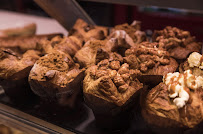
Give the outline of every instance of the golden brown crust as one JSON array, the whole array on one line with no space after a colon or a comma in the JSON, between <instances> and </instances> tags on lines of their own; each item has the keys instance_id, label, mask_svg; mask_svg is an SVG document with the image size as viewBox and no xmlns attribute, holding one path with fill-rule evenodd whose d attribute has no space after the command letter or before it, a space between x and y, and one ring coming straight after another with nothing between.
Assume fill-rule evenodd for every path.
<instances>
[{"instance_id":1,"label":"golden brown crust","mask_svg":"<svg viewBox=\"0 0 203 134\"><path fill-rule=\"evenodd\" d=\"M90 106L93 110L94 111L99 112L98 109L106 108L107 111L111 110L116 108L120 108L128 104L132 99L135 94L141 89L143 85L136 79L136 75L140 72L134 72L134 70L130 70L128 64L121 64L120 62L110 61L106 59L93 66L92 66L87 69L85 74L86 74L85 78L83 82L83 91L85 98L85 99ZM100 111L104 113L105 110ZM111 67L113 66L119 66L117 67Z\"/></svg>"},{"instance_id":2,"label":"golden brown crust","mask_svg":"<svg viewBox=\"0 0 203 134\"><path fill-rule=\"evenodd\" d=\"M47 34L41 35L37 35L22 37L4 37L0 38L0 47L10 48L14 48L19 47L19 49L23 52L28 51L26 50L36 49L37 43L43 40L49 40L58 35L58 36L62 36L62 34L56 33L52 34Z\"/></svg>"},{"instance_id":3,"label":"golden brown crust","mask_svg":"<svg viewBox=\"0 0 203 134\"><path fill-rule=\"evenodd\" d=\"M159 31L157 30L154 31L152 39L154 40L152 41L158 42L162 45L159 46L167 50L173 58L178 59L186 59L188 55L192 52L199 52L201 51L202 43L196 41L195 37L190 35L191 34L187 31L184 31L175 27L168 26L164 29Z\"/></svg>"},{"instance_id":4,"label":"golden brown crust","mask_svg":"<svg viewBox=\"0 0 203 134\"><path fill-rule=\"evenodd\" d=\"M203 90L202 88L190 93L190 99L184 107L180 109L171 101L168 95L168 91L167 86L163 83L161 83L155 87L148 92L148 91L143 92L141 96L141 100L142 112L143 116L148 123L157 126L165 128L169 127L173 128L177 128L186 127L193 128L203 120L203 105L200 95L199 97L199 93L200 91L202 95Z\"/></svg>"},{"instance_id":5,"label":"golden brown crust","mask_svg":"<svg viewBox=\"0 0 203 134\"><path fill-rule=\"evenodd\" d=\"M69 32L69 34L73 36L77 36L77 37L82 39L85 43L86 42L90 39L92 38L96 39L101 40L105 39L108 33L108 28L104 27L90 25L86 23L86 22L81 19L78 19L75 23L73 27Z\"/></svg>"},{"instance_id":6,"label":"golden brown crust","mask_svg":"<svg viewBox=\"0 0 203 134\"><path fill-rule=\"evenodd\" d=\"M22 54L18 53L15 52L9 49L1 48L0 53L1 57L0 60L0 78L2 79L17 80L28 77L29 73L29 72L34 64L36 60L37 60L41 57L38 55L42 54L40 52L33 50L29 50Z\"/></svg>"},{"instance_id":7,"label":"golden brown crust","mask_svg":"<svg viewBox=\"0 0 203 134\"><path fill-rule=\"evenodd\" d=\"M75 36L64 37L56 36L50 40L43 40L39 42L37 46L37 50L39 50L43 53L45 54L50 53L55 50L61 51L70 55L70 56L74 56L76 52L80 49L81 49L82 45L82 41Z\"/></svg>"}]
</instances>

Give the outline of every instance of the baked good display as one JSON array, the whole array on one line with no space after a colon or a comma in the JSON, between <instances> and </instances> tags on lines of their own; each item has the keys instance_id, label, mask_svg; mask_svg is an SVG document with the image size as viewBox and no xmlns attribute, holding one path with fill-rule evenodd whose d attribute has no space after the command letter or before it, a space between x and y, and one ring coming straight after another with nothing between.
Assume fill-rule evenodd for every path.
<instances>
[{"instance_id":1,"label":"baked good display","mask_svg":"<svg viewBox=\"0 0 203 134\"><path fill-rule=\"evenodd\" d=\"M64 37L58 36L56 36L50 40L42 40L39 42L38 43L36 49L41 51L41 52L45 54L50 53L55 50L58 50L68 54L73 57L77 51L81 49L83 45L82 40L78 38L75 36Z\"/></svg>"},{"instance_id":2,"label":"baked good display","mask_svg":"<svg viewBox=\"0 0 203 134\"><path fill-rule=\"evenodd\" d=\"M138 43L135 47L129 48L131 49L126 50L125 54L124 61L125 62L129 64L130 69L134 69L140 71L141 76L139 76L140 80L147 83L155 85L161 81L162 80L162 76L170 72L174 72L178 68L178 64L175 59L171 58L168 52L162 49L158 48L159 44L160 43L156 43L144 42L139 44Z\"/></svg>"},{"instance_id":3,"label":"baked good display","mask_svg":"<svg viewBox=\"0 0 203 134\"><path fill-rule=\"evenodd\" d=\"M100 61L97 65L90 66L85 73L85 77L83 81L83 89L84 99L88 106L92 109L99 127L110 128L119 128L125 127L125 125L129 123L129 111L133 106L135 98L144 85L135 77L140 73L135 70L130 69L127 63L122 64L122 57L120 60L116 58L111 58Z\"/></svg>"},{"instance_id":4,"label":"baked good display","mask_svg":"<svg viewBox=\"0 0 203 134\"><path fill-rule=\"evenodd\" d=\"M185 128L193 128L199 124L203 121L203 77L199 76L194 76L191 70L187 70L183 73L176 72L174 73L169 73L164 76L163 80L160 84L153 88L149 91L146 90L142 93L141 98L142 114L147 123L154 127L153 131L160 133L166 132L168 133L172 133L172 130L179 130L179 132Z\"/></svg>"},{"instance_id":5,"label":"baked good display","mask_svg":"<svg viewBox=\"0 0 203 134\"><path fill-rule=\"evenodd\" d=\"M40 52L33 50L29 50L24 53L19 53L12 50L11 49L1 48L0 51L0 84L4 90L8 97L16 102L16 101L20 101L19 102L29 98L30 100L33 95L33 94L30 89L28 82L28 76L30 71L36 60L38 60L40 56Z\"/></svg>"},{"instance_id":6,"label":"baked good display","mask_svg":"<svg viewBox=\"0 0 203 134\"><path fill-rule=\"evenodd\" d=\"M198 76L202 76L203 78L203 55L199 54L201 53L194 52L193 53L192 52L184 63L180 64L179 71L182 72L183 72L189 69L190 70L191 70L193 75Z\"/></svg>"},{"instance_id":7,"label":"baked good display","mask_svg":"<svg viewBox=\"0 0 203 134\"><path fill-rule=\"evenodd\" d=\"M135 44L137 44L147 40L147 38L145 32L141 31L141 22L139 21L135 21L137 20L133 21L131 25L130 25L127 23L122 24L118 25L115 26L112 31L114 32L116 30L122 30L126 32L132 39Z\"/></svg>"},{"instance_id":8,"label":"baked good display","mask_svg":"<svg viewBox=\"0 0 203 134\"><path fill-rule=\"evenodd\" d=\"M96 39L101 40L105 39L109 32L108 33L108 28L106 27L98 26L90 25L83 20L82 19L78 19L75 23L72 29L69 31L69 35L76 36L79 38L80 38L85 42L86 42L90 39L92 38Z\"/></svg>"},{"instance_id":9,"label":"baked good display","mask_svg":"<svg viewBox=\"0 0 203 134\"><path fill-rule=\"evenodd\" d=\"M190 32L179 29L175 27L167 26L165 29L161 30L155 30L153 34L152 39L155 42L159 42L160 46L158 47L161 47L168 51L172 57L178 60L185 60L190 53L193 52L199 52L201 51L202 43L196 41L195 36L192 36L190 33Z\"/></svg>"},{"instance_id":10,"label":"baked good display","mask_svg":"<svg viewBox=\"0 0 203 134\"><path fill-rule=\"evenodd\" d=\"M102 133L119 133L126 132L125 128L135 127L139 128L144 124L150 132L161 133L177 133L175 132L188 133L184 130L195 128L202 125L203 121L203 57L200 53L201 45L188 31L184 31L177 28L168 26L164 29L159 31L155 31L152 38L154 42L149 42L146 36L145 32L141 31L141 26L139 21L135 21L130 25L126 23L110 28L87 24L84 20L78 19L73 27L69 32L69 36L63 36L59 34L37 35L12 37L0 37L0 84L4 89L6 94L13 100L14 104L18 99L22 102L31 102L34 96L38 98L34 105L34 110L39 110L42 118L45 114L45 119L52 118L57 120L57 125L61 122L69 124L64 117L64 113L73 118L68 118L70 122L79 128L87 122L81 122L88 118L88 125L84 129L97 129L101 128ZM140 126L133 126L132 119ZM179 65L178 62L186 60L187 60ZM31 108L32 105L25 105ZM77 118L73 117L78 114ZM179 72L175 72L179 68ZM81 118L81 120L76 119Z\"/></svg>"},{"instance_id":11,"label":"baked good display","mask_svg":"<svg viewBox=\"0 0 203 134\"><path fill-rule=\"evenodd\" d=\"M33 92L37 95L49 101L58 103L59 105L64 106L74 107L78 96L82 91L80 89L80 84L83 78L83 73L84 72L79 69L79 65L75 63L69 55L60 51L55 50L51 53L49 53L37 60L30 72L29 77L29 83Z\"/></svg>"},{"instance_id":12,"label":"baked good display","mask_svg":"<svg viewBox=\"0 0 203 134\"><path fill-rule=\"evenodd\" d=\"M40 35L36 35L21 37L1 37L0 40L0 48L12 48L12 49L17 47L18 48L23 52L27 51L28 50L36 49L37 43L43 40L49 40L58 35L58 36L62 36L62 34L58 33L55 33L51 34L46 34Z\"/></svg>"}]
</instances>

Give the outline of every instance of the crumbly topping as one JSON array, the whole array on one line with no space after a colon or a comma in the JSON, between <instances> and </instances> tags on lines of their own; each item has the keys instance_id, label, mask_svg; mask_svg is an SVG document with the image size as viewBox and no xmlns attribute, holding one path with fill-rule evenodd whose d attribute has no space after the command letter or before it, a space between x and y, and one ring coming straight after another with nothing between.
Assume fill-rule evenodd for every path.
<instances>
[{"instance_id":1,"label":"crumbly topping","mask_svg":"<svg viewBox=\"0 0 203 134\"><path fill-rule=\"evenodd\" d=\"M187 60L189 64L189 67L197 67L201 69L203 69L203 56L197 52L193 52L192 55L191 53Z\"/></svg>"},{"instance_id":2,"label":"crumbly topping","mask_svg":"<svg viewBox=\"0 0 203 134\"><path fill-rule=\"evenodd\" d=\"M127 57L124 58L126 62L130 65L130 68L138 69L142 72L144 73L148 71L150 69L159 65L168 65L170 61L169 60L169 54L168 52L158 48L159 43L154 43L144 42L134 47L129 49L125 52L125 56Z\"/></svg>"},{"instance_id":3,"label":"crumbly topping","mask_svg":"<svg viewBox=\"0 0 203 134\"><path fill-rule=\"evenodd\" d=\"M193 43L194 43L198 44L195 46L199 47L200 50L201 46L201 45L197 43L195 37L193 36L191 36L190 32L179 29L175 27L168 26L164 29L159 31L157 30L156 30L153 35L153 40L160 43L160 47L164 47L162 48L169 50L167 49L171 49L177 47L181 47L189 49L193 49L195 48L191 48L187 47L188 44L189 45Z\"/></svg>"},{"instance_id":4,"label":"crumbly topping","mask_svg":"<svg viewBox=\"0 0 203 134\"><path fill-rule=\"evenodd\" d=\"M136 79L136 76L140 74L140 72L139 70L135 70L129 69L129 65L127 63L121 64L121 62L115 60L111 61L110 61L107 59L105 59L98 63L98 65L93 68L95 69L90 70L91 77L95 78L93 79L98 79L102 77L102 76L106 76L110 77L112 81L113 81L117 88L120 93L124 93L127 89L127 87L129 87L131 82Z\"/></svg>"},{"instance_id":5,"label":"crumbly topping","mask_svg":"<svg viewBox=\"0 0 203 134\"><path fill-rule=\"evenodd\" d=\"M193 75L191 70L187 70L182 74L181 74L178 72L172 73L168 73L168 74L164 76L163 81L168 87L169 95L170 98L173 98L173 101L175 105L179 108L181 108L186 104L189 99L190 89L192 90L196 90L198 88L203 87L203 77L199 76L198 77Z\"/></svg>"},{"instance_id":6,"label":"crumbly topping","mask_svg":"<svg viewBox=\"0 0 203 134\"><path fill-rule=\"evenodd\" d=\"M73 60L69 56L59 52L55 51L55 52L48 54L40 58L36 63L36 64L49 68L51 70L67 71L70 69L68 68L71 68L74 64Z\"/></svg>"}]
</instances>

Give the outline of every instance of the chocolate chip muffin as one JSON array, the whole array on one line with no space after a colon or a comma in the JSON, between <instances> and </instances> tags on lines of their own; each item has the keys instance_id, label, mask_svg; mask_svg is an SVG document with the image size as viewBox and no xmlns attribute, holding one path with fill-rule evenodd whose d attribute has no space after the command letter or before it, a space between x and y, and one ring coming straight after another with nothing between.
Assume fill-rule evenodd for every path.
<instances>
[{"instance_id":1,"label":"chocolate chip muffin","mask_svg":"<svg viewBox=\"0 0 203 134\"><path fill-rule=\"evenodd\" d=\"M139 92L143 86L136 77L140 72L139 71L130 69L127 63L122 64L122 59L120 60L112 58L113 59L106 59L101 61L96 65L94 65L88 68L85 73L85 77L83 83L83 92L85 101L90 108L92 109L99 127L110 128L118 128L123 129L129 122L129 115L130 115L129 111L135 103L135 99Z\"/></svg>"},{"instance_id":2,"label":"chocolate chip muffin","mask_svg":"<svg viewBox=\"0 0 203 134\"><path fill-rule=\"evenodd\" d=\"M16 102L23 102L23 103L27 102L27 99L29 99L34 95L30 89L28 82L28 79L29 73L34 64L36 60L38 60L40 56L40 52L33 50L29 50L24 53L19 53L18 51L14 51L10 49L5 48L1 48L0 51L0 83L4 90L8 97L9 95L10 99Z\"/></svg>"},{"instance_id":3,"label":"chocolate chip muffin","mask_svg":"<svg viewBox=\"0 0 203 134\"><path fill-rule=\"evenodd\" d=\"M193 75L191 70L187 70L183 73L176 72L174 73L169 73L164 76L163 80L160 84L153 88L149 91L146 90L142 92L141 97L142 114L147 123L152 127L153 131L160 133L166 132L171 133L175 130L180 132L188 128L193 128L199 124L203 121L203 77L199 76L198 77Z\"/></svg>"},{"instance_id":4,"label":"chocolate chip muffin","mask_svg":"<svg viewBox=\"0 0 203 134\"><path fill-rule=\"evenodd\" d=\"M29 83L33 92L42 98L58 104L62 106L68 106L72 109L74 107L77 101L77 98L82 91L80 89L80 84L83 78L83 72L79 69L79 65L74 63L74 62L71 57L67 54L60 51L54 51L51 53L47 54L39 59L40 60L37 60L30 72L29 77Z\"/></svg>"},{"instance_id":5,"label":"chocolate chip muffin","mask_svg":"<svg viewBox=\"0 0 203 134\"><path fill-rule=\"evenodd\" d=\"M193 36L191 36L190 32L179 29L175 27L167 26L165 29L161 30L155 30L152 37L153 41L158 42L159 42L160 46L161 47L168 51L172 57L178 60L185 60L190 53L193 52L199 52L201 51L202 43L196 41L195 37Z\"/></svg>"}]
</instances>

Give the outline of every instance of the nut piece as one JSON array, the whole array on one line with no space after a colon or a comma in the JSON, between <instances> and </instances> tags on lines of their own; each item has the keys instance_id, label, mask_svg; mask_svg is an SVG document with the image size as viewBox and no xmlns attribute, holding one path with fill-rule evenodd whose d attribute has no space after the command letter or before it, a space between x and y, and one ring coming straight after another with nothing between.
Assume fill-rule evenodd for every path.
<instances>
[{"instance_id":1,"label":"nut piece","mask_svg":"<svg viewBox=\"0 0 203 134\"><path fill-rule=\"evenodd\" d=\"M114 70L118 70L120 67L120 62L118 61L111 61L110 66L110 68Z\"/></svg>"},{"instance_id":2,"label":"nut piece","mask_svg":"<svg viewBox=\"0 0 203 134\"><path fill-rule=\"evenodd\" d=\"M115 76L114 78L114 82L117 87L125 84L125 82L121 76Z\"/></svg>"},{"instance_id":3,"label":"nut piece","mask_svg":"<svg viewBox=\"0 0 203 134\"><path fill-rule=\"evenodd\" d=\"M125 85L121 85L118 89L118 91L121 93L125 93L123 92L127 91L128 87L128 84L123 84Z\"/></svg>"},{"instance_id":4,"label":"nut piece","mask_svg":"<svg viewBox=\"0 0 203 134\"><path fill-rule=\"evenodd\" d=\"M122 74L129 73L129 65L126 63L124 63L118 71L119 74Z\"/></svg>"}]
</instances>

